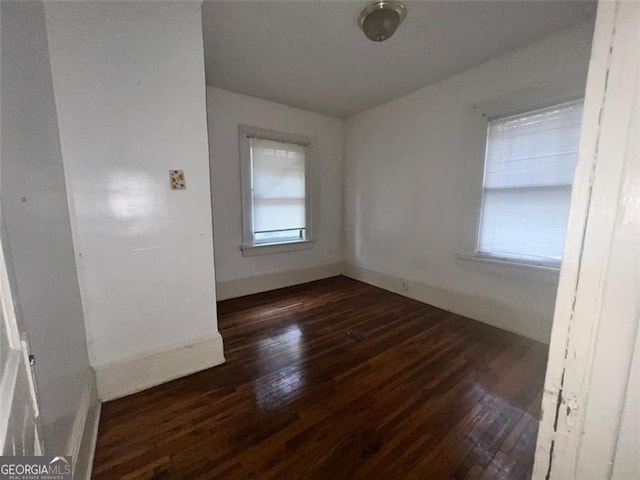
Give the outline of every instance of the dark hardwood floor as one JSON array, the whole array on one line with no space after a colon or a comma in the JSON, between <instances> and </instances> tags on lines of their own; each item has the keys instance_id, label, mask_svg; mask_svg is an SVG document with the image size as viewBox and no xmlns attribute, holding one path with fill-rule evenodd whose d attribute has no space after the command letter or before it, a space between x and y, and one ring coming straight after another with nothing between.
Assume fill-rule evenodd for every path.
<instances>
[{"instance_id":1,"label":"dark hardwood floor","mask_svg":"<svg viewBox=\"0 0 640 480\"><path fill-rule=\"evenodd\" d=\"M533 459L547 351L544 345L344 277L334 278L219 303L219 324L228 363L104 405L93 472L93 479L330 479L529 479Z\"/></svg>"}]
</instances>

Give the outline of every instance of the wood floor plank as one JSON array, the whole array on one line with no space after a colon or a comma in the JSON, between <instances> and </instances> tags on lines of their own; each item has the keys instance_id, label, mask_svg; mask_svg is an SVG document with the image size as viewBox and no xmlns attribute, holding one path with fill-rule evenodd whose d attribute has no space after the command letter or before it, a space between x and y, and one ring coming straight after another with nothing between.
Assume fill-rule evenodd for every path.
<instances>
[{"instance_id":1,"label":"wood floor plank","mask_svg":"<svg viewBox=\"0 0 640 480\"><path fill-rule=\"evenodd\" d=\"M93 475L94 480L298 478L341 480L381 478L426 479L528 479L532 468L547 350L545 345L344 277L328 279L218 303L218 324L224 340L226 364L103 405Z\"/></svg>"}]
</instances>

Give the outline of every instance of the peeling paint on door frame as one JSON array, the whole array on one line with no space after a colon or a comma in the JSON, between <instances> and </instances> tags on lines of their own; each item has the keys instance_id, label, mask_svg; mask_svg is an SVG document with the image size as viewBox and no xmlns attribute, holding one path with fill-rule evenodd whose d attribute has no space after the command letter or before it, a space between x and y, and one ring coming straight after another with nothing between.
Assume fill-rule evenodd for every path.
<instances>
[{"instance_id":1,"label":"peeling paint on door frame","mask_svg":"<svg viewBox=\"0 0 640 480\"><path fill-rule=\"evenodd\" d=\"M560 278L542 407L543 414L539 432L533 478L537 480L571 480L582 470L593 471L584 465L596 465L610 479L615 451L615 438L613 452L603 451L599 458L580 457L581 449L594 449L593 429L585 434L585 423L590 419L587 414L591 390L596 360L612 349L600 342L603 299L612 279L608 277L612 242L618 229L615 218L619 208L622 185L621 179L626 159L633 103L630 99L638 89L638 56L637 35L640 7L630 2L616 2L600 1L598 11L586 91L583 124L563 265ZM618 367L630 362L633 354L626 350L610 353L619 356ZM608 428L619 427L619 419L611 418ZM629 331L633 330L633 319L625 320ZM611 398L612 405L618 403L619 398ZM622 416L622 410L611 414Z\"/></svg>"}]
</instances>

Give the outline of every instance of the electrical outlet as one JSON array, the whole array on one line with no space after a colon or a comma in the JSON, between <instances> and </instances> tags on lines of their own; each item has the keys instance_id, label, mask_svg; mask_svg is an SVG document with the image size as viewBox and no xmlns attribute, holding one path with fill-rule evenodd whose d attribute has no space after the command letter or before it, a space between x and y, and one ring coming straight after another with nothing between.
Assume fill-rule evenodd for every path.
<instances>
[{"instance_id":1,"label":"electrical outlet","mask_svg":"<svg viewBox=\"0 0 640 480\"><path fill-rule=\"evenodd\" d=\"M185 189L186 185L185 178L183 170L170 170L170 181L171 189Z\"/></svg>"},{"instance_id":2,"label":"electrical outlet","mask_svg":"<svg viewBox=\"0 0 640 480\"><path fill-rule=\"evenodd\" d=\"M401 283L401 288L403 291L407 291L409 287L409 283L408 280L402 280Z\"/></svg>"}]
</instances>

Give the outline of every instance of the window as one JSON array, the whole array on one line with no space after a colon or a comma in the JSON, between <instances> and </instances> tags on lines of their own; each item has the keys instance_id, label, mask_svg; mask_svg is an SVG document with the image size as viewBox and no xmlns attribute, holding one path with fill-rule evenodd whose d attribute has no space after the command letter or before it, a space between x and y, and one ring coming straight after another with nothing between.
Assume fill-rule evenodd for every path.
<instances>
[{"instance_id":1,"label":"window","mask_svg":"<svg viewBox=\"0 0 640 480\"><path fill-rule=\"evenodd\" d=\"M491 120L488 127L481 212L476 245L476 255L527 263L556 266L561 262L570 203L571 189L578 148L582 109L582 101L559 105L518 115Z\"/></svg>"},{"instance_id":2,"label":"window","mask_svg":"<svg viewBox=\"0 0 640 480\"><path fill-rule=\"evenodd\" d=\"M311 238L309 184L309 164L310 144L308 138L248 127L240 127L240 137L243 190L243 214L244 234L242 250L245 255L254 255L260 253L274 253L310 247Z\"/></svg>"}]
</instances>

